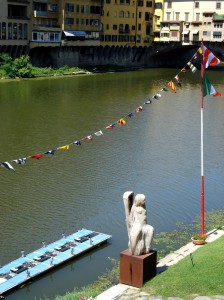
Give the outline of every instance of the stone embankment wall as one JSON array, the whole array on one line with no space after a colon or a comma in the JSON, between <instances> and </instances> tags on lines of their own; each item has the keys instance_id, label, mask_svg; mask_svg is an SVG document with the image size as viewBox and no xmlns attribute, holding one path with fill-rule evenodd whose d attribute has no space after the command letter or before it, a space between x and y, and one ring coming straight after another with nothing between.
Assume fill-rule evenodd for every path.
<instances>
[{"instance_id":1,"label":"stone embankment wall","mask_svg":"<svg viewBox=\"0 0 224 300\"><path fill-rule=\"evenodd\" d=\"M66 46L60 47L37 47L30 50L26 47L20 46L0 46L0 52L8 53L14 58L26 54L30 55L31 61L35 66L44 67L52 67L56 68L64 66L77 66L81 67L86 66L110 66L114 65L126 68L157 67L181 67L186 63L187 63L200 46L200 42L193 45L182 46L181 43L155 43L148 47L136 47L124 46L116 47L114 46L110 47L108 46L104 47L100 46L96 47L81 47L77 46L71 47ZM205 45L224 62L224 42L220 43L206 43Z\"/></svg>"},{"instance_id":2,"label":"stone embankment wall","mask_svg":"<svg viewBox=\"0 0 224 300\"><path fill-rule=\"evenodd\" d=\"M127 68L150 67L182 67L194 54L200 46L199 42L194 45L182 46L181 43L156 43L148 47L131 47L127 46L123 47L108 46L104 47L101 46L97 47L69 47L46 48L44 47L31 49L30 54L32 63L38 66L45 66L60 67L65 65L70 66L109 66L115 65ZM222 60L224 60L224 43L212 43L206 45L210 49Z\"/></svg>"}]
</instances>

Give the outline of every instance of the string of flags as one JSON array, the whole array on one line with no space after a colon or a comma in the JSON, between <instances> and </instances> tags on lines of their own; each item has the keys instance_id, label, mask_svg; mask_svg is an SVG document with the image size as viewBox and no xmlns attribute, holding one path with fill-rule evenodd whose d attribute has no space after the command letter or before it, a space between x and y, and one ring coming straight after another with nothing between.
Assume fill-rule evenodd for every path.
<instances>
[{"instance_id":1,"label":"string of flags","mask_svg":"<svg viewBox=\"0 0 224 300\"><path fill-rule=\"evenodd\" d=\"M179 73L174 76L173 79L168 82L168 86L175 94L177 91L177 87L175 86L174 79L180 88L182 88L182 84L180 80L180 73L186 73L189 68L193 73L197 73L197 69L193 63L192 60L197 58L198 52L203 58L202 62L205 69L211 66L215 66L221 62L212 52L203 45L197 51L183 68L179 72ZM42 158L46 155L54 155L59 150L69 150L71 146L81 146L83 141L92 141L94 137L99 137L103 135L103 130L99 130L80 139L67 144L67 145L60 146L54 149L48 150L46 152L34 154L27 157L20 158L10 161L17 164L22 165L26 164L28 159L34 159L38 160ZM152 99L147 99L144 103L123 117L105 127L106 130L112 130L115 126L120 125L122 126L126 124L126 118L130 118L143 111L143 105L147 105L152 103ZM219 92L215 90L214 86L212 85L206 75L204 73L204 87L203 96L211 95L216 96L222 96ZM160 92L168 92L168 89L166 87L162 87L158 93L154 94L151 98L157 100L161 98L162 96ZM8 162L0 162L0 166L9 170L15 172L14 167Z\"/></svg>"}]
</instances>

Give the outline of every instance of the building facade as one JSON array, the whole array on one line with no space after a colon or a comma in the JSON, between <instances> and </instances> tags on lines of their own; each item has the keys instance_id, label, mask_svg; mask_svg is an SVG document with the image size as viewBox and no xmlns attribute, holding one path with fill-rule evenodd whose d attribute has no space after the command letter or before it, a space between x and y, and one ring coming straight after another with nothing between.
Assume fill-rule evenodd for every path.
<instances>
[{"instance_id":1,"label":"building facade","mask_svg":"<svg viewBox=\"0 0 224 300\"><path fill-rule=\"evenodd\" d=\"M224 42L224 4L223 0L84 0L0 0L0 46L27 46L30 48L48 46L104 46L148 46L153 42L178 42L184 45L192 44L201 40L213 42Z\"/></svg>"},{"instance_id":2,"label":"building facade","mask_svg":"<svg viewBox=\"0 0 224 300\"><path fill-rule=\"evenodd\" d=\"M198 1L186 0L164 0L164 10L163 21L161 22L160 39L161 42L169 42L177 40L183 43L183 45L190 44L203 40L213 42L220 42L224 41L224 2L220 0L202 0Z\"/></svg>"}]
</instances>

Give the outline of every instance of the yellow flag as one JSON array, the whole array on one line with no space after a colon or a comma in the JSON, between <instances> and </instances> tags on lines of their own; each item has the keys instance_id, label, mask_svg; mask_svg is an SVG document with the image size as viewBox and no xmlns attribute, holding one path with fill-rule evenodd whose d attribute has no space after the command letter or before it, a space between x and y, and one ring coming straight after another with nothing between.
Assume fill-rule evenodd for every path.
<instances>
[{"instance_id":1,"label":"yellow flag","mask_svg":"<svg viewBox=\"0 0 224 300\"><path fill-rule=\"evenodd\" d=\"M56 149L61 150L69 150L69 145L66 145L64 146L59 147Z\"/></svg>"},{"instance_id":2,"label":"yellow flag","mask_svg":"<svg viewBox=\"0 0 224 300\"><path fill-rule=\"evenodd\" d=\"M121 125L125 125L126 123L127 122L123 119L121 119L117 121L117 124Z\"/></svg>"},{"instance_id":3,"label":"yellow flag","mask_svg":"<svg viewBox=\"0 0 224 300\"><path fill-rule=\"evenodd\" d=\"M202 49L200 48L199 47L198 51L201 55L202 53Z\"/></svg>"},{"instance_id":4,"label":"yellow flag","mask_svg":"<svg viewBox=\"0 0 224 300\"><path fill-rule=\"evenodd\" d=\"M176 92L176 87L172 81L171 80L168 84L171 89L172 89L175 94Z\"/></svg>"}]
</instances>

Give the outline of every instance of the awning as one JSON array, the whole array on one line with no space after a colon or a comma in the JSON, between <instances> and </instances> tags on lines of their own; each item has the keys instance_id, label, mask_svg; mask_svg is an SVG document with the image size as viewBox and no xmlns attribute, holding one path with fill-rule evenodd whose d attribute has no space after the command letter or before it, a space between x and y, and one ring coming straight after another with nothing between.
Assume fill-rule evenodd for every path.
<instances>
[{"instance_id":1,"label":"awning","mask_svg":"<svg viewBox=\"0 0 224 300\"><path fill-rule=\"evenodd\" d=\"M182 32L182 35L186 35L189 34L189 30L186 30Z\"/></svg>"},{"instance_id":2,"label":"awning","mask_svg":"<svg viewBox=\"0 0 224 300\"><path fill-rule=\"evenodd\" d=\"M220 31L215 31L214 30L213 35L217 35L221 36L222 34L222 32Z\"/></svg>"},{"instance_id":3,"label":"awning","mask_svg":"<svg viewBox=\"0 0 224 300\"><path fill-rule=\"evenodd\" d=\"M86 32L84 31L63 31L66 37L67 36L71 36L69 37L78 36L84 36L85 38Z\"/></svg>"},{"instance_id":4,"label":"awning","mask_svg":"<svg viewBox=\"0 0 224 300\"><path fill-rule=\"evenodd\" d=\"M199 31L198 30L194 30L193 29L192 34L198 34Z\"/></svg>"}]
</instances>

